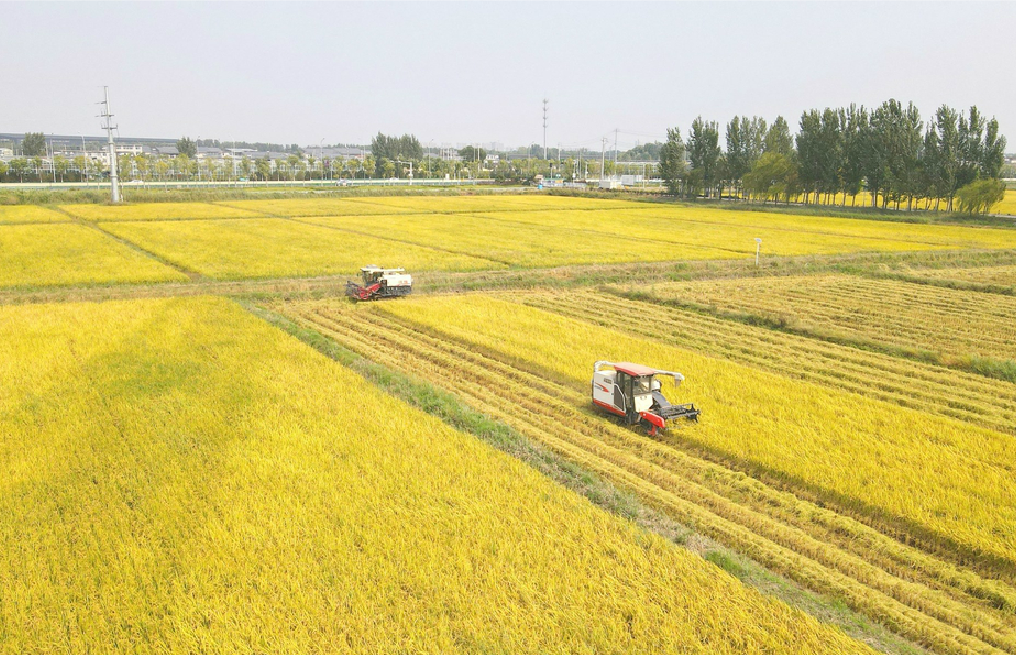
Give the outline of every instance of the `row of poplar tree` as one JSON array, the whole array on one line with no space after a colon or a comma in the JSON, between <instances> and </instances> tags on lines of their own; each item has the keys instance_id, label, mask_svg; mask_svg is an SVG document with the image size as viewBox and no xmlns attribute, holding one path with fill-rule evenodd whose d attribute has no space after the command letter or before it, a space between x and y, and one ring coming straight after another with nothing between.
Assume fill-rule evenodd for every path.
<instances>
[{"instance_id":1,"label":"row of poplar tree","mask_svg":"<svg viewBox=\"0 0 1016 655\"><path fill-rule=\"evenodd\" d=\"M685 142L678 128L668 129L668 139L661 149L661 175L672 194L717 197L726 192L745 199L766 202L802 198L804 202L857 203L857 196L866 191L872 206L913 208L919 199L938 208L943 200L950 211L959 191L973 184L1004 195L1004 184L997 182L1004 164L1005 138L1000 135L997 119L986 119L974 105L967 114L944 105L925 123L915 105L889 100L873 110L856 106L803 112L796 137L791 135L789 124L780 116L771 125L761 118L735 117L726 126L726 151L721 150L719 124L697 117Z\"/></svg>"}]
</instances>

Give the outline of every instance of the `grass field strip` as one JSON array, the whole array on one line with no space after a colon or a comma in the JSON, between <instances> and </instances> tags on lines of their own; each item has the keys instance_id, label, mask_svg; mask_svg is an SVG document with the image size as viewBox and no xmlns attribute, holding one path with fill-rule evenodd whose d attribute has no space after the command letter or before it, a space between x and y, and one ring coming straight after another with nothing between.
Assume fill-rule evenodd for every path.
<instances>
[{"instance_id":1,"label":"grass field strip","mask_svg":"<svg viewBox=\"0 0 1016 655\"><path fill-rule=\"evenodd\" d=\"M791 378L810 381L927 412L935 413L1016 435L1016 385L961 371L785 333L676 308L629 299L604 292L577 290L560 293L508 293L505 297L536 307L603 326L612 327L610 316L628 316L633 319L627 329L643 336L776 372Z\"/></svg>"},{"instance_id":2,"label":"grass field strip","mask_svg":"<svg viewBox=\"0 0 1016 655\"><path fill-rule=\"evenodd\" d=\"M992 605L1014 608L1014 588L1004 583L981 578L975 573L898 542L858 522L769 487L760 482L632 432L580 410L588 399L582 394L483 354L388 316L344 308L335 303L310 303L286 308L290 315L370 359L425 379L462 396L468 404L495 417L553 450L636 492L667 513L785 575L820 591L842 593L854 607L943 652L993 652L986 644L1014 653L1013 615Z\"/></svg>"}]
</instances>

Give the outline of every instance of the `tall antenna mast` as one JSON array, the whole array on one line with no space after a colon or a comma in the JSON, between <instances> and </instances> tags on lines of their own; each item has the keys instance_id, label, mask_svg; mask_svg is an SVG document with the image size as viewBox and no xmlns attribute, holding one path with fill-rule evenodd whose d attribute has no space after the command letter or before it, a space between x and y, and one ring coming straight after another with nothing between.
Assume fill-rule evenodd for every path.
<instances>
[{"instance_id":1,"label":"tall antenna mast","mask_svg":"<svg viewBox=\"0 0 1016 655\"><path fill-rule=\"evenodd\" d=\"M118 130L118 126L112 123L113 114L111 113L108 96L108 86L104 86L104 100L100 103L102 106L102 113L99 117L104 119L104 123L101 128L108 132L108 143L110 162L111 198L112 203L117 204L121 202L118 180L117 163L113 133L114 130Z\"/></svg>"},{"instance_id":2,"label":"tall antenna mast","mask_svg":"<svg viewBox=\"0 0 1016 655\"><path fill-rule=\"evenodd\" d=\"M544 160L548 160L547 152L546 131L547 127L548 109L549 100L545 98L543 100L543 140Z\"/></svg>"}]
</instances>

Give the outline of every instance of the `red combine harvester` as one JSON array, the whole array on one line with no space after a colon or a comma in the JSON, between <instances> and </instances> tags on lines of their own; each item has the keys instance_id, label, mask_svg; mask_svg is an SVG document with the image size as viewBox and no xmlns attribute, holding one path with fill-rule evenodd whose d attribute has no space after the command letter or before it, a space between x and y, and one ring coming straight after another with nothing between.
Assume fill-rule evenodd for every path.
<instances>
[{"instance_id":1,"label":"red combine harvester","mask_svg":"<svg viewBox=\"0 0 1016 655\"><path fill-rule=\"evenodd\" d=\"M361 268L363 285L347 280L346 289L346 295L356 300L362 301L405 296L412 292L412 277L401 268L387 269L372 265Z\"/></svg>"},{"instance_id":2,"label":"red combine harvester","mask_svg":"<svg viewBox=\"0 0 1016 655\"><path fill-rule=\"evenodd\" d=\"M592 401L595 406L623 418L626 425L640 424L645 426L650 436L654 436L666 426L666 421L681 418L697 421L701 411L692 404L671 404L661 393L661 382L653 377L659 375L672 376L678 386L685 378L679 373L654 369L637 363L597 361L594 365L592 384Z\"/></svg>"}]
</instances>

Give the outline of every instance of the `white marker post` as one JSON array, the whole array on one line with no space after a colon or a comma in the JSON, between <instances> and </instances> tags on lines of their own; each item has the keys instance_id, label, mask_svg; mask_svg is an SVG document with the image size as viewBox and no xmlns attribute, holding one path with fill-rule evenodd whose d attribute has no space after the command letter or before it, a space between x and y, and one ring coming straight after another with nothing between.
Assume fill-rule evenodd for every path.
<instances>
[{"instance_id":1,"label":"white marker post","mask_svg":"<svg viewBox=\"0 0 1016 655\"><path fill-rule=\"evenodd\" d=\"M760 252L762 240L761 238L754 238L757 245L756 252L756 266L759 267Z\"/></svg>"}]
</instances>

